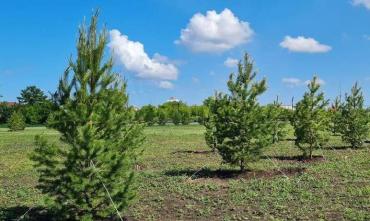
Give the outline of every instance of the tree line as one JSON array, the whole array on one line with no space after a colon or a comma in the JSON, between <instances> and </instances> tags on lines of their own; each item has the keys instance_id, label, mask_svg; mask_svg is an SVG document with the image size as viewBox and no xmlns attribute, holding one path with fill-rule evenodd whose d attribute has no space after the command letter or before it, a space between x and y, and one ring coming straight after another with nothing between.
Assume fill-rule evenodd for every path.
<instances>
[{"instance_id":1,"label":"tree line","mask_svg":"<svg viewBox=\"0 0 370 221\"><path fill-rule=\"evenodd\" d=\"M156 106L152 105L144 105L139 109L135 111L135 120L141 123L145 123L150 126L156 124L161 125L165 125L169 123L173 123L175 125L186 125L193 122L196 122L203 125L208 117L208 113L209 111L207 105L192 105L190 106L183 102L179 101L168 101L161 105Z\"/></svg>"},{"instance_id":2,"label":"tree line","mask_svg":"<svg viewBox=\"0 0 370 221\"><path fill-rule=\"evenodd\" d=\"M316 76L311 80L303 97L292 110L284 109L278 99L268 105L260 105L258 99L267 89L267 79L256 80L257 73L252 60L247 53L239 63L237 73L230 74L227 93L217 92L205 100L203 105L190 107L181 102L168 102L157 107L148 104L135 112L128 104L127 82L122 80L117 73L112 72L113 62L111 58L105 59L104 52L107 42L107 34L105 30L97 31L98 11L92 17L89 25L82 24L79 29L76 58L69 61L66 69L59 82L58 89L53 95L49 105L51 111L46 120L49 127L53 128L60 132L63 145L49 140L44 136L36 136L36 147L31 157L39 176L38 187L46 196L49 207L58 213L53 219L66 220L123 220L122 215L135 197L137 186L135 182L135 166L142 151L144 123L151 125L156 123L162 125L171 122L175 124L187 124L194 119L206 126L205 139L209 147L221 156L224 162L240 168L244 172L249 163L259 160L263 154L264 148L285 138L287 123L294 127L295 144L302 152L304 158L313 158L314 151L325 146L331 134L338 135L353 148L359 148L363 146L369 132L369 113L364 106L364 99L359 85L355 84L350 92L346 94L344 100L337 98L330 107ZM16 122L23 118L21 113L28 108L32 112L36 105L44 102L36 102L24 93L18 108L9 119ZM45 96L38 96L40 100L45 100ZM32 119L41 119L29 117L28 122Z\"/></svg>"}]
</instances>

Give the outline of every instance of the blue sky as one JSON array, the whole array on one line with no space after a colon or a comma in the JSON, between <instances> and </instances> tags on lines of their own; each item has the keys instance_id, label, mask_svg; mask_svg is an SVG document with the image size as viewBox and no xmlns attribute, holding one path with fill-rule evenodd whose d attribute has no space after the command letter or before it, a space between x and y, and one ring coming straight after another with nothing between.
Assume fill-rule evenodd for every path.
<instances>
[{"instance_id":1,"label":"blue sky","mask_svg":"<svg viewBox=\"0 0 370 221\"><path fill-rule=\"evenodd\" d=\"M84 17L89 18L93 8L101 8L100 24L105 24L110 33L110 43L106 53L113 56L115 60L115 70L123 75L128 81L131 104L140 105L149 103L159 104L174 96L190 104L199 104L205 98L213 94L215 90L225 91L228 75L235 70L234 59L240 59L244 52L250 53L254 59L260 77L267 77L269 89L261 98L262 103L270 102L278 95L284 103L289 104L292 96L299 100L306 88L304 83L316 73L323 82L323 89L331 100L341 92L347 92L355 81L359 81L364 90L366 104L370 103L370 0L316 0L302 1L280 0L238 0L213 1L189 0L185 1L161 0L121 1L20 1L1 2L0 11L0 92L2 100L15 101L21 89L29 85L36 85L46 91L55 91L58 80L66 66L69 57L74 55L78 24L82 22Z\"/></svg>"}]
</instances>

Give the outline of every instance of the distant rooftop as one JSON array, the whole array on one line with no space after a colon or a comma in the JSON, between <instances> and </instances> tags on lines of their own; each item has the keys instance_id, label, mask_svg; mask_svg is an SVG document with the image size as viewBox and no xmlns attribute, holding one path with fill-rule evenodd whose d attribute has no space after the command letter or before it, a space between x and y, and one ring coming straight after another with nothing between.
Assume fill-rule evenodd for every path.
<instances>
[{"instance_id":1,"label":"distant rooftop","mask_svg":"<svg viewBox=\"0 0 370 221\"><path fill-rule=\"evenodd\" d=\"M170 97L167 101L168 102L180 102L180 100L174 97Z\"/></svg>"}]
</instances>

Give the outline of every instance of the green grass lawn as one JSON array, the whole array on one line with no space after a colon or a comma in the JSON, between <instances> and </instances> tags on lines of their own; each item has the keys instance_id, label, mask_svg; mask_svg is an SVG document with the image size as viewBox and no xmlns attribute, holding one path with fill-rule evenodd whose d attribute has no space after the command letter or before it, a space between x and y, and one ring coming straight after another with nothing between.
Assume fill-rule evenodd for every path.
<instances>
[{"instance_id":1,"label":"green grass lawn","mask_svg":"<svg viewBox=\"0 0 370 221\"><path fill-rule=\"evenodd\" d=\"M203 138L204 128L198 125L188 126L158 126L147 128L145 132L147 138L144 145L145 149L138 166L138 196L126 215L135 220L288 220L370 220L370 148L356 150L348 149L343 145L338 137L333 137L326 148L315 152L316 159L309 162L300 161L297 157L300 153L294 146L294 142L290 140L285 141L267 148L264 156L261 161L249 164L249 171L244 174L237 174L230 167L223 165L218 155L209 151ZM34 147L34 135L43 133L53 140L58 141L59 133L41 127L27 128L24 132L8 132L6 128L0 128L0 220L15 220L30 209L43 206L43 196L35 188L37 177L28 157Z\"/></svg>"}]
</instances>

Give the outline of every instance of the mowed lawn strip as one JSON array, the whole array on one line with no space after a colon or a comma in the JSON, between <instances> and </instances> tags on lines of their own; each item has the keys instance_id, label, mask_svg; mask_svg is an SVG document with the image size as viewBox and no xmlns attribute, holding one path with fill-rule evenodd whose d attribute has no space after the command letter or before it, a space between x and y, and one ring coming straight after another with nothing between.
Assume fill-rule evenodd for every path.
<instances>
[{"instance_id":1,"label":"mowed lawn strip","mask_svg":"<svg viewBox=\"0 0 370 221\"><path fill-rule=\"evenodd\" d=\"M222 164L220 157L206 146L203 134L205 129L197 124L186 126L154 126L145 129L146 138L145 149L136 168L138 172L138 196L134 204L125 215L134 220L239 220L250 219L281 220L290 219L313 220L321 218L328 220L370 220L370 152L369 147L355 150L349 148L341 142L339 137L332 137L330 142L324 149L313 152L316 157L310 161L304 161L299 158L300 152L295 148L292 133L288 139L266 149L263 158L258 162L249 164L247 173L238 174L236 169ZM21 132L8 132L6 128L0 128L0 220L9 220L18 218L30 208L41 208L45 206L43 195L35 188L37 177L28 156L34 148L34 135L43 134L58 143L59 133L39 126L38 128L29 128Z\"/></svg>"}]
</instances>

